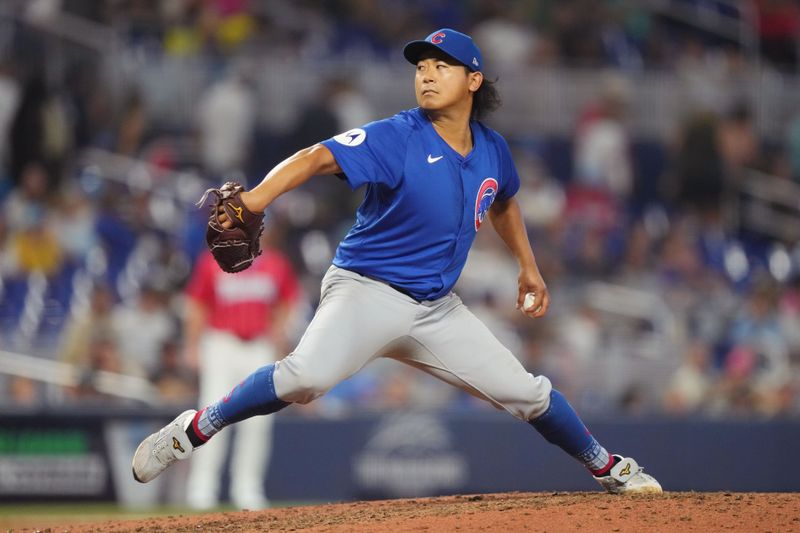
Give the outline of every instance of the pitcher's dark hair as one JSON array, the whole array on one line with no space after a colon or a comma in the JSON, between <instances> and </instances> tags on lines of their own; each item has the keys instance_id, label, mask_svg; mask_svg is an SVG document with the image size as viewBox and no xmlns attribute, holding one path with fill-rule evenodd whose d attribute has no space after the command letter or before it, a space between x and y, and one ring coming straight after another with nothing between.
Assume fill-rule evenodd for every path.
<instances>
[{"instance_id":1,"label":"pitcher's dark hair","mask_svg":"<svg viewBox=\"0 0 800 533\"><path fill-rule=\"evenodd\" d=\"M475 120L482 120L502 105L502 102L496 86L497 80L490 80L485 78L478 90L474 93L471 114L471 118Z\"/></svg>"}]
</instances>

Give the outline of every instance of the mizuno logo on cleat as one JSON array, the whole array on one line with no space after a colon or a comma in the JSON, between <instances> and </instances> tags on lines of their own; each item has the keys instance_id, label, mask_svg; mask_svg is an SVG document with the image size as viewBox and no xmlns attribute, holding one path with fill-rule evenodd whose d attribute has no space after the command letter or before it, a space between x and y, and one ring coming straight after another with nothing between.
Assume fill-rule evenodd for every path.
<instances>
[{"instance_id":1,"label":"mizuno logo on cleat","mask_svg":"<svg viewBox=\"0 0 800 533\"><path fill-rule=\"evenodd\" d=\"M629 475L631 471L631 465L629 462L619 473L619 475Z\"/></svg>"},{"instance_id":2,"label":"mizuno logo on cleat","mask_svg":"<svg viewBox=\"0 0 800 533\"><path fill-rule=\"evenodd\" d=\"M186 453L185 450L180 443L176 437L173 437L173 448L180 451L182 453Z\"/></svg>"}]
</instances>

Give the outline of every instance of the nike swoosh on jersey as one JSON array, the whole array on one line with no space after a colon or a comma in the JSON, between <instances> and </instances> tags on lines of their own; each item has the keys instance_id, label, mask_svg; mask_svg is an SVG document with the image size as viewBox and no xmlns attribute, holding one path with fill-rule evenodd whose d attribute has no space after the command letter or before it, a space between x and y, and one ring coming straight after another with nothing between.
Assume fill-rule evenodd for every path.
<instances>
[{"instance_id":1,"label":"nike swoosh on jersey","mask_svg":"<svg viewBox=\"0 0 800 533\"><path fill-rule=\"evenodd\" d=\"M443 158L443 156L433 157L432 156L430 153L427 158L427 162L431 164L432 164L438 161Z\"/></svg>"}]
</instances>

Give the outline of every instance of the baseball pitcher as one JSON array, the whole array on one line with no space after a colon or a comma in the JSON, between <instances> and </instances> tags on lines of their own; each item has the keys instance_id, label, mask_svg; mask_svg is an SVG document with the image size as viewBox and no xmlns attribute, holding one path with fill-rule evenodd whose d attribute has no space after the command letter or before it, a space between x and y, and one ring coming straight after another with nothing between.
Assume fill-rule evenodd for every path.
<instances>
[{"instance_id":1,"label":"baseball pitcher","mask_svg":"<svg viewBox=\"0 0 800 533\"><path fill-rule=\"evenodd\" d=\"M660 484L632 459L609 453L590 433L561 393L553 389L547 377L530 375L519 362L468 309L453 291L476 233L489 221L519 263L517 307L534 319L546 315L551 298L537 266L515 196L521 183L504 138L478 120L500 103L493 83L484 79L481 52L468 35L446 28L405 46L404 57L415 66L414 86L418 107L341 134L299 152L279 164L250 192L232 183L214 192L217 200L209 223L208 242L219 263L233 271L246 267L258 251L256 243L262 212L276 197L318 175L339 175L352 189L363 188L365 195L352 228L337 248L333 264L322 281L320 306L298 345L288 356L251 374L221 400L197 411L189 410L143 441L133 457L134 478L147 483L175 461L186 458L225 427L256 415L269 415L290 405L314 400L401 341L407 346L400 360L481 398L535 428L545 438L582 463L606 491L617 493L661 492Z\"/></svg>"}]
</instances>

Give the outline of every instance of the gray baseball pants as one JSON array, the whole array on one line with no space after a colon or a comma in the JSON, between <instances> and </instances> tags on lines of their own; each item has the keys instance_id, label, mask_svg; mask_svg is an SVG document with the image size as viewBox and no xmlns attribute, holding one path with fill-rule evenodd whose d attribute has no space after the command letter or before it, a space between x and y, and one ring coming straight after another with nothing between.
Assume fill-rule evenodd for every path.
<instances>
[{"instance_id":1,"label":"gray baseball pants","mask_svg":"<svg viewBox=\"0 0 800 533\"><path fill-rule=\"evenodd\" d=\"M483 323L472 314L454 292L435 300L419 302L383 283L332 265L322 281L320 306L295 350L275 365L274 381L277 397L286 402L308 403L354 374L375 358L390 357L415 367L483 399L525 421L536 418L547 410L552 385L546 377L529 374L514 355L499 342Z\"/></svg>"}]
</instances>

